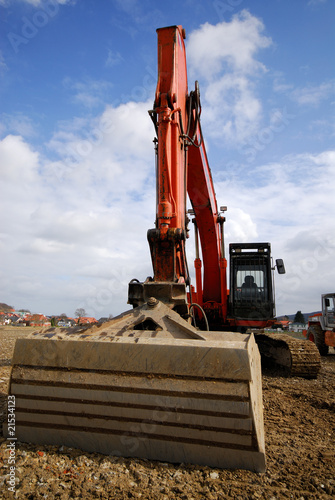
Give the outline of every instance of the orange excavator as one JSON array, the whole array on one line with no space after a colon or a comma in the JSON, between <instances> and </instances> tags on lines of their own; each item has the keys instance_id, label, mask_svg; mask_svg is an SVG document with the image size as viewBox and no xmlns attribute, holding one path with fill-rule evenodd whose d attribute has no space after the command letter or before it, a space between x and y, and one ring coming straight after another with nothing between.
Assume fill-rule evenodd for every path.
<instances>
[{"instance_id":1,"label":"orange excavator","mask_svg":"<svg viewBox=\"0 0 335 500\"><path fill-rule=\"evenodd\" d=\"M151 295L173 306L186 319L193 302L197 311L193 313L212 330L233 329L244 330L248 327L264 328L269 325L274 315L274 302L272 289L270 243L230 244L231 282L231 293L229 294L227 283L227 262L225 255L224 235L225 207L218 211L217 203L200 124L201 105L199 87L197 81L193 92L188 93L185 51L183 37L184 30L180 27L158 29L158 82L153 109L150 113L157 133L157 207L155 228L148 231L154 276L141 283L135 280L129 284L129 303L135 307L144 303ZM196 240L196 292L192 285L187 297L186 287L191 283L186 259L185 244L189 233L187 212L193 215ZM285 272L282 261L277 260L278 272ZM187 211L187 193L193 208ZM202 250L202 261L199 250L199 236Z\"/></svg>"},{"instance_id":2,"label":"orange excavator","mask_svg":"<svg viewBox=\"0 0 335 500\"><path fill-rule=\"evenodd\" d=\"M230 244L230 294L227 285L227 262L224 250L224 208L218 209L200 124L201 109L199 87L188 93L184 32L181 25L158 29L158 81L153 109L150 113L158 136L155 141L156 155L157 205L155 228L147 231L153 266L153 277L141 282L135 279L129 283L128 301L134 308L103 324L70 328L48 328L16 342L10 384L10 394L16 403L16 429L8 423L5 434L26 442L58 444L112 455L208 465L223 468L244 468L260 472L265 470L265 458L260 356L254 334L246 329L266 327L274 314L270 245L266 243ZM190 213L194 216L196 251L196 289L191 284L187 263L185 245L188 235ZM281 358L286 357L290 363L285 340L281 340ZM276 345L267 346L266 334L262 334L266 353L276 351ZM193 208L187 212L187 192ZM275 265L283 273L283 263L279 259ZM304 342L313 350L312 342Z\"/></svg>"},{"instance_id":3,"label":"orange excavator","mask_svg":"<svg viewBox=\"0 0 335 500\"><path fill-rule=\"evenodd\" d=\"M187 320L191 312L194 324L204 330L245 332L252 329L257 331L256 340L265 364L275 364L291 375L314 378L320 369L320 359L314 347L283 334L266 334L263 329L274 324L275 308L273 277L273 269L277 268L279 274L285 274L283 259L277 259L274 267L272 263L270 243L229 243L229 266L230 290L227 283L227 260L225 256L224 227L226 207L218 208L200 123L201 107L198 81L193 92L188 93L185 51L181 26L158 29L158 82L153 109L150 113L157 133L156 161L157 167L157 198L156 227L148 232L154 275L143 283L133 280L129 285L128 303L136 307L143 304L152 296L169 305ZM196 256L195 261L196 289L191 285L185 250L185 245L189 231L187 214L194 216ZM187 210L187 192L193 209Z\"/></svg>"}]
</instances>

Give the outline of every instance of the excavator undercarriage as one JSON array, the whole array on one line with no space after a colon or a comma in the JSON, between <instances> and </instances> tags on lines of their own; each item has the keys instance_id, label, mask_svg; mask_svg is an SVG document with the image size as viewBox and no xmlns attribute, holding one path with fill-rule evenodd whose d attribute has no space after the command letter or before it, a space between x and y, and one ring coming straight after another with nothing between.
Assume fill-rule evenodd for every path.
<instances>
[{"instance_id":1,"label":"excavator undercarriage","mask_svg":"<svg viewBox=\"0 0 335 500\"><path fill-rule=\"evenodd\" d=\"M320 371L321 365L320 355L314 345L303 340L293 338L289 335L282 333L259 333L255 332L255 339L261 355L262 363L262 367L269 370L272 373L279 373L285 376L300 377L310 379L315 379Z\"/></svg>"}]
</instances>

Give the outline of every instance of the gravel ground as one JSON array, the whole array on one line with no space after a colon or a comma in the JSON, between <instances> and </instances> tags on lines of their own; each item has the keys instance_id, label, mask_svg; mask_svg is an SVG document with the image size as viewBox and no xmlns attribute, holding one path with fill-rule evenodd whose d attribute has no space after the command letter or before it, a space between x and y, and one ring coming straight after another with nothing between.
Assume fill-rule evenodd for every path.
<instances>
[{"instance_id":1,"label":"gravel ground","mask_svg":"<svg viewBox=\"0 0 335 500\"><path fill-rule=\"evenodd\" d=\"M267 471L263 475L241 470L222 470L184 464L177 465L89 453L65 447L41 446L17 443L15 454L15 494L8 490L10 486L8 443L0 432L0 498L35 499L77 499L81 498L122 499L136 498L161 500L174 499L260 499L273 500L285 498L298 500L313 499L335 499L335 417L335 353L332 348L330 354L322 360L322 368L317 380L307 380L295 378L274 377L269 373L263 375L263 391L267 463ZM24 336L31 332L31 328L0 327L0 421L4 418L11 359L16 338Z\"/></svg>"}]
</instances>

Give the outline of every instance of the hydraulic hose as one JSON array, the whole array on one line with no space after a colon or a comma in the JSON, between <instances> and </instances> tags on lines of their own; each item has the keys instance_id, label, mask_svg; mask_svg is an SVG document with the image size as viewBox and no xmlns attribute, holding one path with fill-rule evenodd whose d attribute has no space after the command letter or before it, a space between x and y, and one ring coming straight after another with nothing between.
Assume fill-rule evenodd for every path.
<instances>
[{"instance_id":1,"label":"hydraulic hose","mask_svg":"<svg viewBox=\"0 0 335 500\"><path fill-rule=\"evenodd\" d=\"M191 303L189 307L190 309L194 307L198 307L201 312L203 315L205 320L206 326L206 330L209 331L209 324L207 318L207 317L204 310L203 309L199 304L195 303Z\"/></svg>"}]
</instances>

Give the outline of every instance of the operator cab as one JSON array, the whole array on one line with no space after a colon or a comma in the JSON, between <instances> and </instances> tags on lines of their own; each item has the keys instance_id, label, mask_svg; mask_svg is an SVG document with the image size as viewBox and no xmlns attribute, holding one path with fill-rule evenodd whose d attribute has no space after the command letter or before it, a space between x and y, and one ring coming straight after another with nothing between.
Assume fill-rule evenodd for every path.
<instances>
[{"instance_id":1,"label":"operator cab","mask_svg":"<svg viewBox=\"0 0 335 500\"><path fill-rule=\"evenodd\" d=\"M229 315L230 319L247 321L251 326L255 321L255 327L258 321L265 322L275 317L275 308L273 292L271 257L271 245L268 243L232 243L229 245L230 261L230 282L229 305ZM278 273L286 272L282 261L278 260L277 263Z\"/></svg>"},{"instance_id":2,"label":"operator cab","mask_svg":"<svg viewBox=\"0 0 335 500\"><path fill-rule=\"evenodd\" d=\"M322 297L322 310L324 311L325 325L328 328L334 328L335 326L335 294L324 294Z\"/></svg>"}]
</instances>

